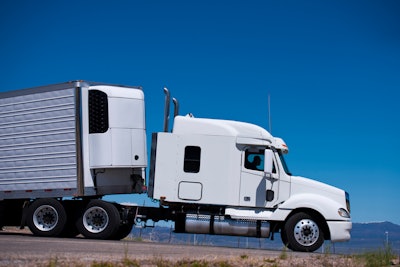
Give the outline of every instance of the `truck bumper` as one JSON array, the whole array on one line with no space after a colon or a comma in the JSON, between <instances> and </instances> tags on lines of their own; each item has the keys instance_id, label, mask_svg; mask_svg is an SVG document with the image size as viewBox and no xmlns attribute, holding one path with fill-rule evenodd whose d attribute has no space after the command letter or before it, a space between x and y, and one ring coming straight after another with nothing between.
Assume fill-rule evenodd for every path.
<instances>
[{"instance_id":1,"label":"truck bumper","mask_svg":"<svg viewBox=\"0 0 400 267\"><path fill-rule=\"evenodd\" d=\"M341 242L350 240L351 234L350 236L350 232L352 228L352 222L350 221L328 221L327 223L330 231L331 241L334 242Z\"/></svg>"}]
</instances>

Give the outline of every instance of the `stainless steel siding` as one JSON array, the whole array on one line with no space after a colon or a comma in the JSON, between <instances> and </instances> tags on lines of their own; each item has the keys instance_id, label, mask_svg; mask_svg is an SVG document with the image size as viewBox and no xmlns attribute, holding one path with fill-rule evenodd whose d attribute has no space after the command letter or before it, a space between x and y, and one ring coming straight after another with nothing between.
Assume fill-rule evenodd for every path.
<instances>
[{"instance_id":1,"label":"stainless steel siding","mask_svg":"<svg viewBox=\"0 0 400 267\"><path fill-rule=\"evenodd\" d=\"M77 163L76 158L75 121L75 103L74 88L68 89L44 91L0 99L0 191L76 188Z\"/></svg>"}]
</instances>

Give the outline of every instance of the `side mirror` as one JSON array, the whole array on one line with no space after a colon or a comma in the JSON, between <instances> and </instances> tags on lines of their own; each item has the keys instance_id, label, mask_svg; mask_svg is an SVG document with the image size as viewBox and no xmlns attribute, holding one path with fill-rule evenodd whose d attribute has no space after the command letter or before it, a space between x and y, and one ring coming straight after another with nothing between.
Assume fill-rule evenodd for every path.
<instances>
[{"instance_id":1,"label":"side mirror","mask_svg":"<svg viewBox=\"0 0 400 267\"><path fill-rule=\"evenodd\" d=\"M267 149L265 150L264 159L264 173L267 175L272 175L273 163L273 151L271 149Z\"/></svg>"}]
</instances>

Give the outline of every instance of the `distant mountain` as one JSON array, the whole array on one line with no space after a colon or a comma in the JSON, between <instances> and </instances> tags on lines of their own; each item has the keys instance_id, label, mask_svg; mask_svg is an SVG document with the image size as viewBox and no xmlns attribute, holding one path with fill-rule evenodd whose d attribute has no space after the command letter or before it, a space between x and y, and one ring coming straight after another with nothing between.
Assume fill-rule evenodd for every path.
<instances>
[{"instance_id":1,"label":"distant mountain","mask_svg":"<svg viewBox=\"0 0 400 267\"><path fill-rule=\"evenodd\" d=\"M390 222L373 222L369 223L353 223L352 236L359 238L377 238L386 239L386 234L391 239L396 239L396 240L400 239L400 225L394 224Z\"/></svg>"},{"instance_id":2,"label":"distant mountain","mask_svg":"<svg viewBox=\"0 0 400 267\"><path fill-rule=\"evenodd\" d=\"M146 241L166 243L171 243L197 245L203 245L246 248L269 249L274 249L281 250L283 247L279 233L275 235L275 240L271 240L264 238L252 238L232 236L224 236L197 234L182 234L173 232L173 227L156 227L152 228L134 228L129 238ZM382 248L388 243L397 254L400 254L400 225L394 224L390 222L374 222L372 223L353 223L352 236L350 241L337 243L325 242L324 246L320 249L320 252L330 251L330 252L347 254L350 253L359 253Z\"/></svg>"},{"instance_id":3,"label":"distant mountain","mask_svg":"<svg viewBox=\"0 0 400 267\"><path fill-rule=\"evenodd\" d=\"M352 250L364 252L373 249L383 248L384 246L388 244L398 253L400 248L400 225L394 224L390 222L373 222L369 223L353 223L353 227L351 233L351 240L348 242L335 244L335 248L348 248Z\"/></svg>"}]
</instances>

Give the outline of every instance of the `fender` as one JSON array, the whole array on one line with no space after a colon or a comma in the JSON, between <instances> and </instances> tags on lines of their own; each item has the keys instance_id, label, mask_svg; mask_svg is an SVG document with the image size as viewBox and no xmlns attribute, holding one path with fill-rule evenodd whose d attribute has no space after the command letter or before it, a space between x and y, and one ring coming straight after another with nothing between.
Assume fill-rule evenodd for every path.
<instances>
[{"instance_id":1,"label":"fender","mask_svg":"<svg viewBox=\"0 0 400 267\"><path fill-rule=\"evenodd\" d=\"M292 196L286 201L279 205L275 212L271 215L270 220L279 221L284 221L291 212L296 209L305 208L314 210L318 212L323 216L326 221L347 221L350 219L341 217L337 211L341 208L346 208L338 202L324 196L318 194L306 193L300 193Z\"/></svg>"}]
</instances>

